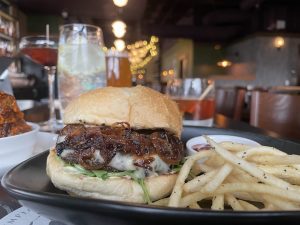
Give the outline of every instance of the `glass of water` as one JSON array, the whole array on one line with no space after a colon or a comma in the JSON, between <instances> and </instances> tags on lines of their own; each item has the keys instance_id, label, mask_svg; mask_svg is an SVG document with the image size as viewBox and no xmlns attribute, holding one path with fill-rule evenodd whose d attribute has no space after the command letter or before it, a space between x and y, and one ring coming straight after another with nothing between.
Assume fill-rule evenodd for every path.
<instances>
[{"instance_id":1,"label":"glass of water","mask_svg":"<svg viewBox=\"0 0 300 225\"><path fill-rule=\"evenodd\" d=\"M106 71L105 54L103 50L103 37L101 29L96 26L84 24L68 24L60 27L60 31L58 53L58 63L57 67L58 71L58 83L59 97L61 104L63 110L71 100L75 98L82 93L97 88L106 87Z\"/></svg>"}]
</instances>

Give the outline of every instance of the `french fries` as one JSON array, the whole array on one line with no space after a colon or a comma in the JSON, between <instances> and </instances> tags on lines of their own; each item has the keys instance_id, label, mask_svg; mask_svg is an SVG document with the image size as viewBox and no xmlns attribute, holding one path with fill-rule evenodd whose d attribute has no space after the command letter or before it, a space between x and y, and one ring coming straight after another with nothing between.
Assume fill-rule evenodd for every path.
<instances>
[{"instance_id":1,"label":"french fries","mask_svg":"<svg viewBox=\"0 0 300 225\"><path fill-rule=\"evenodd\" d=\"M200 209L203 207L201 201L206 200L204 203L211 202L206 208L210 208L213 210L223 210L226 208L239 211L244 210L248 211L267 210L300 210L300 178L300 156L296 155L289 155L275 148L265 146L255 147L229 142L216 143L210 138L205 136L206 140L213 147L209 150L203 150L194 155L187 158L180 171L177 180L170 197L158 201L152 204L157 205L175 207L188 207L192 209ZM187 179L191 171L197 177ZM197 162L201 158L201 163Z\"/></svg>"},{"instance_id":2,"label":"french fries","mask_svg":"<svg viewBox=\"0 0 300 225\"><path fill-rule=\"evenodd\" d=\"M272 155L274 156L266 155L264 156L254 156L249 159L249 161L252 161L259 164L272 165L289 165L300 164L300 155L294 155L282 156L278 156Z\"/></svg>"},{"instance_id":3,"label":"french fries","mask_svg":"<svg viewBox=\"0 0 300 225\"><path fill-rule=\"evenodd\" d=\"M180 171L174 187L172 192L168 206L178 206L182 193L183 189L182 187L193 165L196 161L209 156L213 153L209 151L202 151L192 156L185 162Z\"/></svg>"},{"instance_id":4,"label":"french fries","mask_svg":"<svg viewBox=\"0 0 300 225\"><path fill-rule=\"evenodd\" d=\"M248 202L243 200L238 200L239 204L245 209L243 210L250 211L254 211L259 210L259 208Z\"/></svg>"},{"instance_id":5,"label":"french fries","mask_svg":"<svg viewBox=\"0 0 300 225\"><path fill-rule=\"evenodd\" d=\"M251 147L251 146L243 144L226 141L224 141L220 143L220 146L224 148L229 150L230 151L238 152L243 151L247 149L250 149Z\"/></svg>"},{"instance_id":6,"label":"french fries","mask_svg":"<svg viewBox=\"0 0 300 225\"><path fill-rule=\"evenodd\" d=\"M211 209L214 210L224 210L224 195L222 194L220 195L213 196L215 197L212 200L212 204Z\"/></svg>"},{"instance_id":7,"label":"french fries","mask_svg":"<svg viewBox=\"0 0 300 225\"><path fill-rule=\"evenodd\" d=\"M244 210L244 209L236 198L231 194L226 194L225 197L225 199L230 206L231 206L233 210Z\"/></svg>"},{"instance_id":8,"label":"french fries","mask_svg":"<svg viewBox=\"0 0 300 225\"><path fill-rule=\"evenodd\" d=\"M233 168L230 164L224 164L212 180L206 184L203 188L203 191L206 192L214 192L222 183L231 172Z\"/></svg>"}]
</instances>

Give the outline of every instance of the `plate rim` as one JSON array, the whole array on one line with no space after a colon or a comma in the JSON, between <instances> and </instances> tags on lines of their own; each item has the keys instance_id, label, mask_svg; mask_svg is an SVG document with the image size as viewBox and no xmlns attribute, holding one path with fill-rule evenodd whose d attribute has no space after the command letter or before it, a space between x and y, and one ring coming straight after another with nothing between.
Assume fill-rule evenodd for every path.
<instances>
[{"instance_id":1,"label":"plate rim","mask_svg":"<svg viewBox=\"0 0 300 225\"><path fill-rule=\"evenodd\" d=\"M46 206L57 206L65 208L64 206L68 206L68 208L78 209L79 207L81 211L90 211L99 212L100 209L104 209L113 213L123 212L124 213L134 212L143 215L158 215L161 217L168 217L171 215L176 218L186 216L192 219L204 217L225 217L229 218L233 217L238 218L244 218L257 217L261 218L278 217L286 216L291 217L300 217L300 211L230 211L232 210L217 211L206 209L200 209L176 208L139 204L133 203L100 199L85 199L74 196L70 196L66 194L42 193L38 193L33 191L17 190L11 186L2 183L2 185L6 190L10 194L17 198L20 202L25 201L29 201L37 203L41 203L41 200L47 202ZM59 204L63 202L65 204Z\"/></svg>"},{"instance_id":2,"label":"plate rim","mask_svg":"<svg viewBox=\"0 0 300 225\"><path fill-rule=\"evenodd\" d=\"M29 201L37 203L41 203L41 199L46 200L48 206L56 206L63 202L64 204L71 208L80 208L85 211L92 208L96 211L104 208L108 210L112 210L118 212L133 212L146 215L146 214L157 215L164 217L172 215L174 217L179 218L188 216L194 219L204 217L223 217L229 218L233 217L240 218L251 218L258 217L262 219L272 217L284 217L284 216L300 218L300 210L296 211L239 211L237 212L229 210L219 211L215 211L208 209L203 209L199 210L195 209L166 207L140 204L127 202L99 199L91 199L72 196L65 194L47 192L35 191L17 186L8 181L11 175L19 168L30 163L33 160L40 157L46 157L43 155L48 154L47 150L34 156L15 166L2 177L1 184L8 193L20 201ZM289 140L279 139L261 134L254 134L263 138L280 140L286 142L291 142L291 144L295 144L300 146L300 143L294 142ZM213 128L213 130L223 130L235 132L238 130L219 128ZM251 132L237 131L246 135L248 134L255 135ZM185 128L189 128L189 126L185 126Z\"/></svg>"},{"instance_id":3,"label":"plate rim","mask_svg":"<svg viewBox=\"0 0 300 225\"><path fill-rule=\"evenodd\" d=\"M230 211L232 210L216 211L206 209L196 210L198 209L178 208L166 207L151 205L109 200L101 199L91 199L72 196L65 194L54 193L48 192L34 191L24 188L19 187L9 182L9 177L19 168L30 163L30 162L36 158L43 157L43 155L48 154L48 150L41 153L27 160L16 166L4 175L1 182L2 185L7 192L20 201L24 200L40 203L42 199L46 201L48 205L58 205L62 202L69 207L76 208L83 206L82 210L101 207L101 208L105 207L107 210L111 210L127 212L136 212L153 215L153 213L163 216L176 215L176 217L188 216L197 217L208 216L237 217L256 217L258 216L262 218L266 217L291 216L300 216L300 211Z\"/></svg>"}]
</instances>

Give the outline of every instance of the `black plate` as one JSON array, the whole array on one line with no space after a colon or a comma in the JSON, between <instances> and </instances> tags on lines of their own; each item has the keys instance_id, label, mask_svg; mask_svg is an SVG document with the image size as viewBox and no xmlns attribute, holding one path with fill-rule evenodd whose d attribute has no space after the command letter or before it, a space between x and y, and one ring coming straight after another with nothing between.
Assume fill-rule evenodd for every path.
<instances>
[{"instance_id":1,"label":"black plate","mask_svg":"<svg viewBox=\"0 0 300 225\"><path fill-rule=\"evenodd\" d=\"M55 188L51 183L45 172L46 158L48 153L44 152L24 162L17 166L5 175L2 180L2 184L7 191L23 205L28 207L49 218L61 221L68 224L82 225L89 224L93 225L97 224L104 225L110 224L123 225L127 224L136 225L147 224L152 225L157 223L167 225L198 224L260 224L297 223L300 219L300 211L252 212L241 212L225 211L195 210L175 208L152 207L145 205L103 200L95 200L73 197ZM193 137L204 134L225 134L246 137L257 141L262 144L273 146L281 149L289 153L296 153L300 148L300 144L283 140L276 139L252 133L214 128L205 128L185 127L182 138L185 141Z\"/></svg>"}]
</instances>

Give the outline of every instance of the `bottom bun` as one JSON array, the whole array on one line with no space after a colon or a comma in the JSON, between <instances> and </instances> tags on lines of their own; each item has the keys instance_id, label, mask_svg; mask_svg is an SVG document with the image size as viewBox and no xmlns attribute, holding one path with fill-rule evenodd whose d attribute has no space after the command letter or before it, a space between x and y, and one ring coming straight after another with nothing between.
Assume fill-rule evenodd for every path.
<instances>
[{"instance_id":1,"label":"bottom bun","mask_svg":"<svg viewBox=\"0 0 300 225\"><path fill-rule=\"evenodd\" d=\"M47 173L56 188L66 191L71 195L99 199L115 200L139 203L145 203L143 190L140 185L131 179L119 177L115 177L105 180L95 177L91 177L77 173L65 167L65 163L57 157L54 149L50 151L47 160ZM171 192L175 184L177 178L177 174L170 174L168 175L164 175L149 177L145 179L145 184L149 192L151 200L154 201L168 196Z\"/></svg>"}]
</instances>

